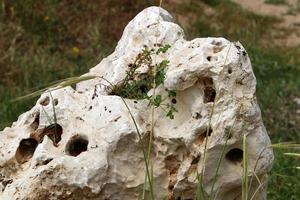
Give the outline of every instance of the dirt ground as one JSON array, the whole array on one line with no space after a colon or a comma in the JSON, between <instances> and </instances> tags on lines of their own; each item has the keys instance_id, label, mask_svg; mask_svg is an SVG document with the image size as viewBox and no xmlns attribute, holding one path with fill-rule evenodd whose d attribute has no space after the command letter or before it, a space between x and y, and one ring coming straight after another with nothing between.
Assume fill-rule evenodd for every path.
<instances>
[{"instance_id":1,"label":"dirt ground","mask_svg":"<svg viewBox=\"0 0 300 200\"><path fill-rule=\"evenodd\" d=\"M300 0L287 0L285 4L273 4L265 3L265 0L232 0L239 4L244 8L249 10L255 13L262 15L274 16L280 19L280 23L278 25L274 30L269 30L276 34L277 40L275 41L278 45L282 45L290 47L295 47L300 45Z\"/></svg>"}]
</instances>

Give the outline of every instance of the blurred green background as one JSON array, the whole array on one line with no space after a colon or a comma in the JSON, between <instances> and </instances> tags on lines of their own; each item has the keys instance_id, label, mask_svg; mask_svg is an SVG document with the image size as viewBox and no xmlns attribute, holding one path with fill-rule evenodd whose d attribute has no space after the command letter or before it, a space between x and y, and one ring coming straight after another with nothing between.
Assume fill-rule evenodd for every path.
<instances>
[{"instance_id":1,"label":"blurred green background","mask_svg":"<svg viewBox=\"0 0 300 200\"><path fill-rule=\"evenodd\" d=\"M0 115L0 130L17 120L18 116L32 107L36 99L12 103L11 100L41 88L53 81L69 77L83 74L112 52L126 25L135 15L147 6L158 5L158 1L150 0L60 0L0 0ZM165 0L163 5L177 20L186 31L188 40L195 37L221 36L233 41L240 41L248 51L257 79L257 94L264 121L273 143L290 141L300 143L300 134L299 107L294 100L300 97L300 46L286 47L275 42L278 38L276 26L281 20L275 17L261 16L244 10L238 5L228 0ZM298 160L283 155L283 151L275 150L276 157L270 177L268 196L272 200L300 200L300 171L295 168L300 165ZM280 29L280 33L286 33L290 30Z\"/></svg>"}]
</instances>

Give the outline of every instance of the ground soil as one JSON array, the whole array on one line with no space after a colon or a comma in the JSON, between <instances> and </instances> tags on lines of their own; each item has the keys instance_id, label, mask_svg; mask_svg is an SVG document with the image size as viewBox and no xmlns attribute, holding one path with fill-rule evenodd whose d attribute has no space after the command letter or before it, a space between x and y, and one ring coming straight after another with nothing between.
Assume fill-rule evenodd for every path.
<instances>
[{"instance_id":1,"label":"ground soil","mask_svg":"<svg viewBox=\"0 0 300 200\"><path fill-rule=\"evenodd\" d=\"M281 19L278 25L274 31L277 37L276 43L280 45L291 47L295 47L300 45L300 0L287 0L287 4L279 4L277 5L273 4L265 3L265 0L232 0L239 4L244 8L249 10L257 14L264 15L273 16Z\"/></svg>"}]
</instances>

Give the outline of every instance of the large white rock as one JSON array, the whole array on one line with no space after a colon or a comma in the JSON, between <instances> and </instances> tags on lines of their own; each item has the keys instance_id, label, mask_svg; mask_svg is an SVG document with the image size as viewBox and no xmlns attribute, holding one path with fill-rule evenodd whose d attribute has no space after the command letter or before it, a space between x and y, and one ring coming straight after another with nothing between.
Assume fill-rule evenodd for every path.
<instances>
[{"instance_id":1,"label":"large white rock","mask_svg":"<svg viewBox=\"0 0 300 200\"><path fill-rule=\"evenodd\" d=\"M153 56L153 62L159 63L163 60L169 60L164 83L158 86L155 92L165 98L164 102L172 105L178 110L174 114L174 119L168 118L161 107L155 108L153 121L154 127L154 138L151 158L154 180L154 190L156 199L195 199L198 181L197 175L204 171L203 182L204 189L209 195L214 184L213 192L216 200L226 200L241 199L243 166L243 134L247 135L249 177L255 169L255 174L264 185L267 180L266 174L273 160L272 150L268 148L270 141L262 121L255 94L256 81L247 52L239 42L231 42L222 38L198 38L191 41L185 41L183 30L175 23L168 12L158 7L150 7L141 12L127 25L114 53L104 59L86 75L102 76L114 85L123 81L130 66L146 46L150 49L157 48L157 44L168 44L172 47L165 53ZM112 200L130 200L141 199L145 175L145 165L136 128L125 105L119 96L110 95L111 89L106 81L99 78L78 83L76 91L70 87L53 91L51 95L47 92L43 94L31 110L21 115L16 123L0 133L0 200L6 200L83 199ZM143 139L144 150L147 146L152 120L151 107L148 100L126 99ZM257 191L257 199L266 199L266 184ZM259 185L254 177L249 194L250 198ZM177 94L176 99L168 98L166 90L174 90ZM215 175L223 151L224 152L217 175ZM147 65L138 70L142 73L147 71ZM204 162L205 144L207 144L207 154ZM54 115L58 125L54 125ZM153 89L148 94L153 94ZM206 138L207 129L209 133Z\"/></svg>"}]
</instances>

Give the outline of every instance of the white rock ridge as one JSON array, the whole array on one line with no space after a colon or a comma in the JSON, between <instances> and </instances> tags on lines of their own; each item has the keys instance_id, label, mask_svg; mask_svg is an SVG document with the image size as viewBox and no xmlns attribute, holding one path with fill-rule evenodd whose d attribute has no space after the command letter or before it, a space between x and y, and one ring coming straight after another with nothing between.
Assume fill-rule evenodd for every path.
<instances>
[{"instance_id":1,"label":"white rock ridge","mask_svg":"<svg viewBox=\"0 0 300 200\"><path fill-rule=\"evenodd\" d=\"M185 40L183 30L176 24L168 12L158 7L151 7L142 11L127 25L114 53L104 59L87 74L105 78L97 78L79 83L76 90L70 87L44 93L31 110L21 115L13 125L0 133L0 200L43 200L47 199L98 200L141 200L145 176L145 165L137 131L129 112L121 98L115 94L107 80L113 85L119 85L125 80L130 69L140 53L147 49L157 50L160 46L171 45L165 53L151 54L152 63L146 65L141 63L134 76L146 74L155 63L160 63L164 60L170 61L164 69L166 79L156 87L155 94L162 97L164 106L175 108L173 114L174 118L166 116L166 107L160 106L154 109L154 115L152 119L151 104L148 99L125 99L140 131L145 151L149 140L153 119L154 133L151 163L153 170L155 198L159 200L196 199L196 191L199 180L196 176L203 172L203 188L206 193L214 196L218 200L240 200L242 193L243 159L243 135L247 134L249 180L254 173L264 185L260 186L255 177L251 183L249 197L256 193L256 199L266 199L266 174L270 168L273 158L273 152L268 147L270 141L262 121L260 110L255 95L256 81L247 52L239 42L231 42L222 38L198 38L191 41ZM139 88L150 96L155 91L148 88ZM147 189L146 199L150 199ZM170 95L170 90L177 95Z\"/></svg>"}]
</instances>

